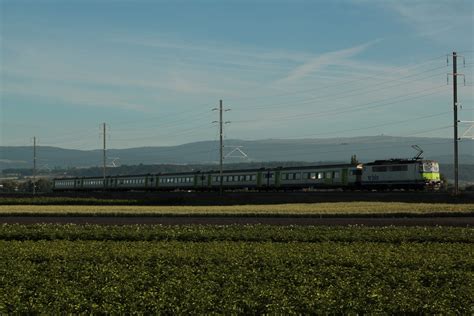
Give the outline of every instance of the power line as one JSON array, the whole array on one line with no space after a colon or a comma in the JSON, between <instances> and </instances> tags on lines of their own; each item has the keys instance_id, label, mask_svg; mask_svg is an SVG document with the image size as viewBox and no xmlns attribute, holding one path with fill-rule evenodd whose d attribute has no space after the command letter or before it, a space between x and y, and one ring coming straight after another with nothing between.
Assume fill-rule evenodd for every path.
<instances>
[{"instance_id":1,"label":"power line","mask_svg":"<svg viewBox=\"0 0 474 316\"><path fill-rule=\"evenodd\" d=\"M359 81L365 78L370 78L370 76L363 76L365 77L360 77L344 81L329 85L326 85L322 87L308 89L290 92L274 95L270 95L254 97L239 97L233 99L235 100L248 100L264 98L284 96L292 95L297 94L302 94L320 89L324 90L331 87L340 85ZM399 73L407 70L411 68L415 69L429 63L433 63L436 60L445 57L445 55L440 55L428 59L424 62L419 62L412 65L408 65L396 68L391 71L397 73Z\"/></svg>"},{"instance_id":2,"label":"power line","mask_svg":"<svg viewBox=\"0 0 474 316\"><path fill-rule=\"evenodd\" d=\"M447 86L443 85L437 87L420 90L409 94L405 94L401 96L397 96L389 98L382 99L375 101L354 105L347 107L334 108L334 109L317 112L310 112L302 113L291 116L263 117L258 119L248 120L238 120L233 122L239 123L246 122L269 121L280 121L304 119L309 117L316 116L328 116L335 115L357 111L362 110L373 108L377 108L386 106L398 103L412 100L436 94L442 91L440 88L444 88ZM417 93L431 90L436 90L433 92L417 95ZM388 100L403 98L401 97L405 97L404 99L394 101L386 103L382 101L390 101ZM407 98L406 97L411 95L415 96Z\"/></svg>"},{"instance_id":3,"label":"power line","mask_svg":"<svg viewBox=\"0 0 474 316\"><path fill-rule=\"evenodd\" d=\"M297 138L301 138L318 136L331 134L335 134L343 132L349 132L369 129L393 125L402 124L412 121L416 121L424 119L436 117L448 114L449 112L440 112L442 113L437 113L435 114L415 117L410 119L404 120L395 121L382 123L375 125L363 127L332 131L320 133L312 134L308 134L301 136L297 136ZM280 138L283 139L293 139L296 137L286 137L284 138Z\"/></svg>"},{"instance_id":4,"label":"power line","mask_svg":"<svg viewBox=\"0 0 474 316\"><path fill-rule=\"evenodd\" d=\"M253 109L265 109L271 107L272 109L285 107L290 106L312 103L318 101L326 100L330 98L332 101L345 98L368 94L395 87L421 80L428 79L433 77L437 77L444 73L445 72L438 73L428 76L420 78L413 80L406 81L393 85L365 91L361 88L353 89L346 91L339 91L335 93L331 93L316 97L307 98L297 101L289 103L288 102L280 103L275 103L258 106L247 106L239 107L238 110L243 109L250 107ZM378 86L394 81L389 79L389 81L370 86ZM353 91L357 91L357 93L348 94L344 94L344 92L351 92ZM437 69L445 68L443 67L445 66L436 68Z\"/></svg>"}]
</instances>

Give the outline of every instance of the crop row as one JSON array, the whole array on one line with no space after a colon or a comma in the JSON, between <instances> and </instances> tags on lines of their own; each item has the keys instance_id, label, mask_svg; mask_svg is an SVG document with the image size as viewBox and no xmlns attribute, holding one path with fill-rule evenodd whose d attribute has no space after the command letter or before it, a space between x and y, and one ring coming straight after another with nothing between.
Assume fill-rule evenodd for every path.
<instances>
[{"instance_id":1,"label":"crop row","mask_svg":"<svg viewBox=\"0 0 474 316\"><path fill-rule=\"evenodd\" d=\"M135 205L140 201L133 199L115 199L91 198L79 197L75 198L71 197L2 197L0 200L0 205Z\"/></svg>"},{"instance_id":2,"label":"crop row","mask_svg":"<svg viewBox=\"0 0 474 316\"><path fill-rule=\"evenodd\" d=\"M58 240L54 241L0 241L0 313L32 313L55 314L78 313L134 313L196 314L225 313L257 314L264 313L290 314L313 313L442 313L472 314L474 310L474 261L472 244L448 243L403 243L399 244L362 242L346 243L330 242L310 243L232 242L226 241L199 243L174 241L160 242L72 241Z\"/></svg>"},{"instance_id":3,"label":"crop row","mask_svg":"<svg viewBox=\"0 0 474 316\"><path fill-rule=\"evenodd\" d=\"M40 215L54 215L59 216L66 215L70 216L77 215L128 216L196 216L200 215L223 216L227 215L254 216L264 216L268 215L275 216L317 216L389 214L393 215L402 214L406 215L415 214L421 215L425 214L474 214L474 204L446 204L383 202L338 202L332 203L290 204L268 205L245 205L223 206L142 206L118 205L0 205L0 215L8 215L12 216L21 215L33 216Z\"/></svg>"},{"instance_id":4,"label":"crop row","mask_svg":"<svg viewBox=\"0 0 474 316\"><path fill-rule=\"evenodd\" d=\"M366 242L399 243L417 242L460 243L474 244L474 229L470 228L442 227L373 227L355 226L349 227L299 226L245 225L230 225L226 226L208 225L185 225L181 226L149 225L106 226L96 225L77 225L73 224L63 225L44 224L26 225L16 225L2 224L0 228L0 240L15 240L19 241L30 240L56 240L135 241L174 241L201 242L224 241L261 242L324 242L328 241L339 242Z\"/></svg>"}]
</instances>

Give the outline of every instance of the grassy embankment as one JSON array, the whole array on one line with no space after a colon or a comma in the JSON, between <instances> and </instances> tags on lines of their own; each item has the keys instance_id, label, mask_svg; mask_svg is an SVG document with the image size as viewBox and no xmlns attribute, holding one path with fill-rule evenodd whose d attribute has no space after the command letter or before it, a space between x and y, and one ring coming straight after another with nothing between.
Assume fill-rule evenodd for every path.
<instances>
[{"instance_id":1,"label":"grassy embankment","mask_svg":"<svg viewBox=\"0 0 474 316\"><path fill-rule=\"evenodd\" d=\"M155 314L306 314L311 313L334 314L359 314L363 313L390 314L474 314L474 230L470 228L369 228L359 227L339 228L317 227L232 226L112 226L108 227L68 225L2 225L0 231L0 314L136 313Z\"/></svg>"}]
</instances>

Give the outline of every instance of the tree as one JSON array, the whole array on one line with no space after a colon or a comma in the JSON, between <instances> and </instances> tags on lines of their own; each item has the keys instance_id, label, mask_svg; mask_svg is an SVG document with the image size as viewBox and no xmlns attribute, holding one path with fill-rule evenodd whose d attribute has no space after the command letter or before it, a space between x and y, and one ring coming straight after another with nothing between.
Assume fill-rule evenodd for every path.
<instances>
[{"instance_id":1,"label":"tree","mask_svg":"<svg viewBox=\"0 0 474 316\"><path fill-rule=\"evenodd\" d=\"M52 188L52 181L48 179L44 178L40 178L35 182L36 192L41 193L51 192ZM33 183L31 179L28 180L20 184L18 190L21 192L25 192L32 193L33 191Z\"/></svg>"},{"instance_id":2,"label":"tree","mask_svg":"<svg viewBox=\"0 0 474 316\"><path fill-rule=\"evenodd\" d=\"M352 165L356 165L359 164L358 160L356 155L355 154L351 156L351 163Z\"/></svg>"},{"instance_id":3,"label":"tree","mask_svg":"<svg viewBox=\"0 0 474 316\"><path fill-rule=\"evenodd\" d=\"M9 193L16 192L18 188L18 182L14 180L5 180L0 183L1 186L0 189L3 192L7 192Z\"/></svg>"}]
</instances>

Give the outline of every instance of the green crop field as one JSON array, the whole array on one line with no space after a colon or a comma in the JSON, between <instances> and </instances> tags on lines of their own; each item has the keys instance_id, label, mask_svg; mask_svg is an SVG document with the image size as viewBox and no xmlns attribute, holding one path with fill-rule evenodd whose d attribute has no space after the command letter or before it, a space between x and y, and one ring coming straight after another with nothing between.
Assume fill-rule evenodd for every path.
<instances>
[{"instance_id":1,"label":"green crop field","mask_svg":"<svg viewBox=\"0 0 474 316\"><path fill-rule=\"evenodd\" d=\"M193 215L216 216L236 215L243 216L265 216L269 215L286 216L326 216L349 215L398 214L402 215L411 214L417 215L444 214L474 214L474 204L409 203L391 202L340 202L335 203L289 204L267 205L208 206L141 206L119 205L0 205L0 215L67 215L71 216L75 215L128 216L188 216Z\"/></svg>"},{"instance_id":2,"label":"green crop field","mask_svg":"<svg viewBox=\"0 0 474 316\"><path fill-rule=\"evenodd\" d=\"M147 226L1 225L0 233L0 314L136 313L193 314L306 314L310 313L353 314L360 313L473 314L474 308L474 228L399 228L335 227L261 226Z\"/></svg>"}]
</instances>

